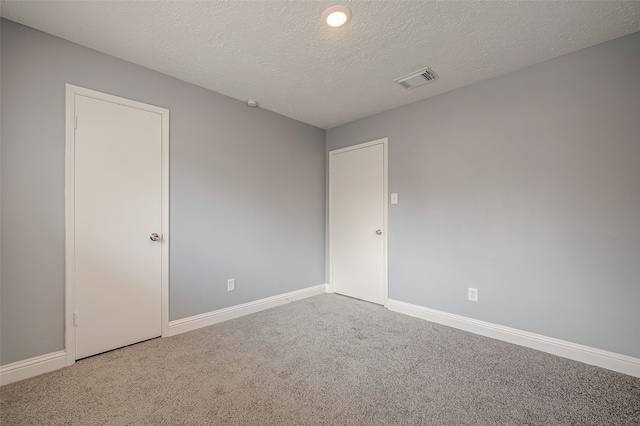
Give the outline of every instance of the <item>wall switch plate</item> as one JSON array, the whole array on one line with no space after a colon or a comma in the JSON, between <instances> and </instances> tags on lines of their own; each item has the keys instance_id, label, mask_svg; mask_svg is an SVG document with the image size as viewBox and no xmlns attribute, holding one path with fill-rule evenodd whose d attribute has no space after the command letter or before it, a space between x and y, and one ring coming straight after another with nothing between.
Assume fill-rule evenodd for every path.
<instances>
[{"instance_id":1,"label":"wall switch plate","mask_svg":"<svg viewBox=\"0 0 640 426\"><path fill-rule=\"evenodd\" d=\"M478 302L478 289L474 288L468 288L468 299L469 301Z\"/></svg>"},{"instance_id":2,"label":"wall switch plate","mask_svg":"<svg viewBox=\"0 0 640 426\"><path fill-rule=\"evenodd\" d=\"M228 291L234 291L235 289L235 279L229 279L228 282Z\"/></svg>"},{"instance_id":3,"label":"wall switch plate","mask_svg":"<svg viewBox=\"0 0 640 426\"><path fill-rule=\"evenodd\" d=\"M396 193L392 193L391 196L391 204L398 204L398 194Z\"/></svg>"}]
</instances>

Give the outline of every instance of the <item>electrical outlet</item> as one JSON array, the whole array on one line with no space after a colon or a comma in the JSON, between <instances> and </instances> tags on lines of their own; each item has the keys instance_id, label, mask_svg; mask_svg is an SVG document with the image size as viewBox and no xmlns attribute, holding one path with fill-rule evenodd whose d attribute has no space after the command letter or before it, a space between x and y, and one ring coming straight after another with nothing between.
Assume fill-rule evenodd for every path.
<instances>
[{"instance_id":1,"label":"electrical outlet","mask_svg":"<svg viewBox=\"0 0 640 426\"><path fill-rule=\"evenodd\" d=\"M234 291L235 289L235 279L229 279L227 285L228 283L228 291Z\"/></svg>"},{"instance_id":2,"label":"electrical outlet","mask_svg":"<svg viewBox=\"0 0 640 426\"><path fill-rule=\"evenodd\" d=\"M478 289L474 288L468 288L468 299L469 301L478 302Z\"/></svg>"}]
</instances>

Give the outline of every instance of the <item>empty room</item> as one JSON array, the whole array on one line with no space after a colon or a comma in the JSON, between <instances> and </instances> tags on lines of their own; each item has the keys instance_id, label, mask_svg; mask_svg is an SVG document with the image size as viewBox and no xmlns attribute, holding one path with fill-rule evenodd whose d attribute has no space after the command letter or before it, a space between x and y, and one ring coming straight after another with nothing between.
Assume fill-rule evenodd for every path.
<instances>
[{"instance_id":1,"label":"empty room","mask_svg":"<svg viewBox=\"0 0 640 426\"><path fill-rule=\"evenodd\" d=\"M405 0L303 1L0 1L0 425L640 425L640 1L409 1Z\"/></svg>"}]
</instances>

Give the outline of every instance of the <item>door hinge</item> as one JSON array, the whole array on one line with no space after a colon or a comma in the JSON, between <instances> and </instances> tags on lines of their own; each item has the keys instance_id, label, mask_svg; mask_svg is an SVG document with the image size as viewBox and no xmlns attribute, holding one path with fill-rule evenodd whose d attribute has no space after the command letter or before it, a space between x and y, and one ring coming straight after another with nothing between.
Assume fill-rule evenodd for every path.
<instances>
[{"instance_id":1,"label":"door hinge","mask_svg":"<svg viewBox=\"0 0 640 426\"><path fill-rule=\"evenodd\" d=\"M73 320L74 326L78 327L78 316L77 312L74 312L73 315Z\"/></svg>"},{"instance_id":2,"label":"door hinge","mask_svg":"<svg viewBox=\"0 0 640 426\"><path fill-rule=\"evenodd\" d=\"M74 115L74 120L73 127L74 125L74 130L76 130L78 125L78 119L77 115Z\"/></svg>"}]
</instances>

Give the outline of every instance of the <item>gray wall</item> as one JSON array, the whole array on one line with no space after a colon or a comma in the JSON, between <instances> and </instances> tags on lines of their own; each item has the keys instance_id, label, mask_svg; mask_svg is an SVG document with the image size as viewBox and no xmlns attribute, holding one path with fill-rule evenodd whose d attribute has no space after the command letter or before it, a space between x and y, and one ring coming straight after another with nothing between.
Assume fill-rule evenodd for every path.
<instances>
[{"instance_id":1,"label":"gray wall","mask_svg":"<svg viewBox=\"0 0 640 426\"><path fill-rule=\"evenodd\" d=\"M389 207L389 297L394 299L640 358L640 33L622 38L424 101L327 130L327 150L331 150L389 136L389 192L398 192L400 203ZM479 288L479 303L466 301L466 287Z\"/></svg>"},{"instance_id":2,"label":"gray wall","mask_svg":"<svg viewBox=\"0 0 640 426\"><path fill-rule=\"evenodd\" d=\"M1 74L2 241L1 290L1 364L5 364L64 349L64 165L65 139L64 126L65 82L170 109L171 225L170 274L170 316L173 320L324 283L325 131L265 110L248 108L244 103L2 19ZM236 278L236 292L226 292L226 279Z\"/></svg>"}]
</instances>

